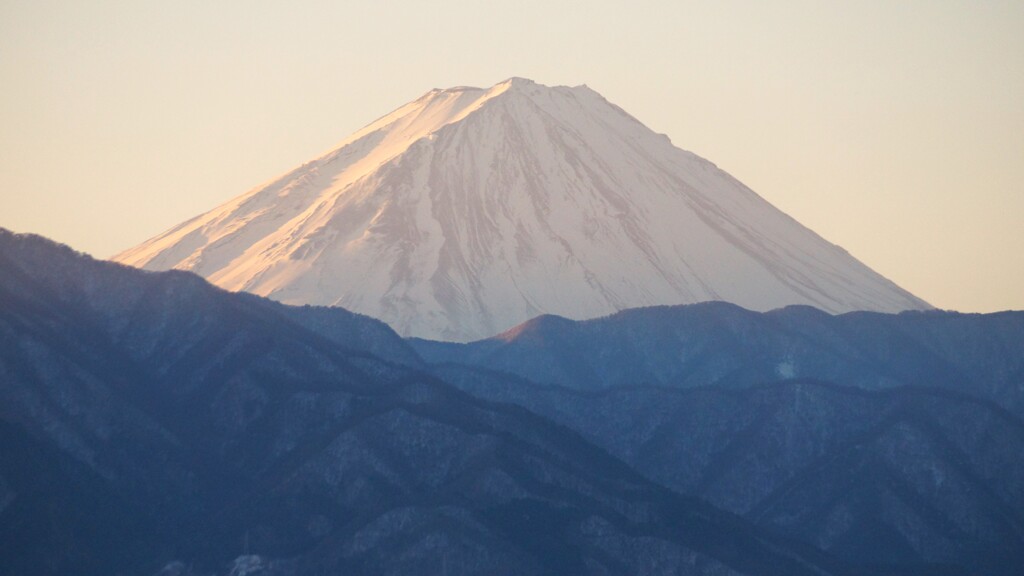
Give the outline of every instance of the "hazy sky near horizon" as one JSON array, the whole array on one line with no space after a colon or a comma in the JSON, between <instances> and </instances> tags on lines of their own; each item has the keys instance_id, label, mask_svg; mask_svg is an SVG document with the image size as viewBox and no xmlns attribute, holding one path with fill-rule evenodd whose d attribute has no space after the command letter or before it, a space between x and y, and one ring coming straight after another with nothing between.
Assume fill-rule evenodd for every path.
<instances>
[{"instance_id":1,"label":"hazy sky near horizon","mask_svg":"<svg viewBox=\"0 0 1024 576\"><path fill-rule=\"evenodd\" d=\"M1024 308L1024 1L700 1L476 2L449 0L427 2L249 1L200 2L0 0L0 226L45 235L99 257L109 257L313 158L357 129L434 87L491 85L513 75L552 85L587 84L675 143L712 161L787 213L910 291L941 308L975 312Z\"/></svg>"}]
</instances>

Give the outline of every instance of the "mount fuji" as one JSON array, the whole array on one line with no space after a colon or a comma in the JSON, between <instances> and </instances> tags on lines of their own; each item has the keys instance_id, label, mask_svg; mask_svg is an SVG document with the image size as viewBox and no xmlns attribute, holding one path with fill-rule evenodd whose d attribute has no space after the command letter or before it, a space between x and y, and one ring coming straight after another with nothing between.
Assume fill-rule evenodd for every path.
<instances>
[{"instance_id":1,"label":"mount fuji","mask_svg":"<svg viewBox=\"0 0 1024 576\"><path fill-rule=\"evenodd\" d=\"M549 87L515 77L488 88L460 87L431 91L363 128L326 154L115 257L120 262L152 270L187 269L226 289L248 291L291 304L337 305L384 320L404 336L462 341L491 336L542 313L578 319L598 317L631 307L721 300L759 311L803 303L834 314L858 309L888 312L931 307L777 209L709 161L681 149L587 87Z\"/></svg>"}]
</instances>

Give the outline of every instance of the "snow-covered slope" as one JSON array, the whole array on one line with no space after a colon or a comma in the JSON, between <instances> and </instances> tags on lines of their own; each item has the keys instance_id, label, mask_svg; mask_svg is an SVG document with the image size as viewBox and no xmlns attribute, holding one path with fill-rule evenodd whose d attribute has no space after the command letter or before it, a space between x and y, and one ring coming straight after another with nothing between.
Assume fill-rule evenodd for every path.
<instances>
[{"instance_id":1,"label":"snow-covered slope","mask_svg":"<svg viewBox=\"0 0 1024 576\"><path fill-rule=\"evenodd\" d=\"M544 312L582 320L637 306L725 300L757 311L804 303L835 313L857 309L893 311L929 306L784 214L710 162L678 148L588 87L548 87L515 77L487 89L462 87L430 92L365 127L325 155L114 258L121 262L149 269L187 268L228 289L249 291L290 303L338 305L385 320L403 335L466 341L492 335Z\"/></svg>"}]
</instances>

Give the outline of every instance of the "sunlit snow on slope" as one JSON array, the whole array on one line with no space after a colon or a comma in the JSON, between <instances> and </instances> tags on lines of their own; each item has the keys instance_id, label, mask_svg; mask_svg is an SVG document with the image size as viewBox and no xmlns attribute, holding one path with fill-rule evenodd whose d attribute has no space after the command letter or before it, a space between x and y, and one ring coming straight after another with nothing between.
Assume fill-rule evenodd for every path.
<instances>
[{"instance_id":1,"label":"sunlit snow on slope","mask_svg":"<svg viewBox=\"0 0 1024 576\"><path fill-rule=\"evenodd\" d=\"M432 91L365 127L327 154L116 257L121 262L151 269L189 269L228 289L249 291L290 303L338 305L385 320L402 334L459 341L489 336L544 312L577 319L604 315L628 307L724 300L758 311L804 303L835 313L858 309L894 311L928 306L776 209L709 161L678 148L587 87L548 87L515 77L488 89L464 88Z\"/></svg>"}]
</instances>

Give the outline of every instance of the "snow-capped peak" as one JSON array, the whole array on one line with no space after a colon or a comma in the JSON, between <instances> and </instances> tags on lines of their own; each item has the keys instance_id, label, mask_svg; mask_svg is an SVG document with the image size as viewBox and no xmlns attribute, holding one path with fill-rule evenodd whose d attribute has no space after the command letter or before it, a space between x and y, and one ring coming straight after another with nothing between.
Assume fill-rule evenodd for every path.
<instances>
[{"instance_id":1,"label":"snow-capped peak","mask_svg":"<svg viewBox=\"0 0 1024 576\"><path fill-rule=\"evenodd\" d=\"M578 319L603 315L628 307L720 299L758 310L805 303L833 312L861 309L891 311L928 306L782 213L708 161L681 150L588 87L551 87L512 77L489 88L460 87L429 92L364 127L323 156L124 253L115 259L149 269L188 268L229 289L246 290L288 302L338 305L385 320L405 335L462 340L492 335L544 312Z\"/></svg>"}]
</instances>

